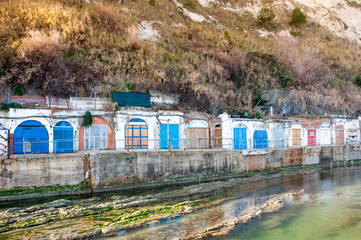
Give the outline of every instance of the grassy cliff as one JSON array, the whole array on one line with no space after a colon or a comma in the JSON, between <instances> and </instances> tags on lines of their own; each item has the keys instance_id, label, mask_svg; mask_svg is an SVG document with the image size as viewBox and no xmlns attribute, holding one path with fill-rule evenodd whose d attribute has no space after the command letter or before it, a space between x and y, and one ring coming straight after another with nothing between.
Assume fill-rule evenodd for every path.
<instances>
[{"instance_id":1,"label":"grassy cliff","mask_svg":"<svg viewBox=\"0 0 361 240\"><path fill-rule=\"evenodd\" d=\"M361 46L338 37L307 17L307 22L297 22L290 25L293 10L278 5L271 8L273 1L263 1L265 9L257 11L256 17L249 11L232 11L237 7L251 1L234 0L210 3L209 7L204 7L195 0L179 0L177 5L175 1L165 0L125 0L121 1L61 0L2 0L0 4L0 85L4 90L10 85L15 93L20 86L25 88L27 94L49 94L55 96L74 96L76 88L80 95L88 96L97 91L97 96L106 95L111 91L126 90L129 85L135 84L135 90L140 91L155 89L167 93L180 93L181 108L216 113L227 111L231 113L253 112L255 105L262 103L260 95L263 91L273 89L293 89L292 101L300 105L300 113L305 113L311 104L335 108L357 109L361 105L360 88L354 84L355 78L361 74ZM139 29L140 24L146 22L158 33L158 40L141 40ZM187 11L205 17L201 23L190 18ZM281 109L281 102L275 104Z\"/></svg>"}]
</instances>

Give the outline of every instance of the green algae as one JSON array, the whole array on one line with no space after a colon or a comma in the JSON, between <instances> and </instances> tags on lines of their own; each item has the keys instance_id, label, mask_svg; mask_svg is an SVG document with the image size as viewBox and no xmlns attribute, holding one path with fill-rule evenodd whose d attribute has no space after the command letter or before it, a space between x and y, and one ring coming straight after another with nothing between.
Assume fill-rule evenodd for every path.
<instances>
[{"instance_id":1,"label":"green algae","mask_svg":"<svg viewBox=\"0 0 361 240\"><path fill-rule=\"evenodd\" d=\"M75 192L87 190L87 189L84 183L80 183L82 184L74 185L64 185L66 186L60 185L41 187L32 187L20 188L16 188L5 190L0 190L0 193L1 197L12 196L26 195L35 194L59 193L70 192Z\"/></svg>"}]
</instances>

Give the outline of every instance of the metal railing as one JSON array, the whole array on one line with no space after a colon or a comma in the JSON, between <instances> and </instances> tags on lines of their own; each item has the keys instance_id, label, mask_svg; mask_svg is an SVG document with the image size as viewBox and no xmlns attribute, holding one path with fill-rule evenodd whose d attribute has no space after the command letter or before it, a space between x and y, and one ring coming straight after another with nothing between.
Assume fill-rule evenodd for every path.
<instances>
[{"instance_id":1,"label":"metal railing","mask_svg":"<svg viewBox=\"0 0 361 240\"><path fill-rule=\"evenodd\" d=\"M344 138L343 145L339 138L336 145L336 139L332 139L330 144L320 144L318 141L316 145L308 145L306 139L286 139L274 141L271 141L267 139L251 139L215 138L203 138L181 139L156 139L138 138L119 139L112 139L98 138L83 140L72 140L38 141L15 141L10 148L12 147L14 154L54 153L71 153L81 151L117 150L124 151L149 151L153 150L160 151L166 150L167 151L180 150L184 151L213 149L214 150L235 150L258 149L268 149L292 147L321 146L354 145L358 145L359 142L355 143L354 139L350 142L349 138Z\"/></svg>"}]
</instances>

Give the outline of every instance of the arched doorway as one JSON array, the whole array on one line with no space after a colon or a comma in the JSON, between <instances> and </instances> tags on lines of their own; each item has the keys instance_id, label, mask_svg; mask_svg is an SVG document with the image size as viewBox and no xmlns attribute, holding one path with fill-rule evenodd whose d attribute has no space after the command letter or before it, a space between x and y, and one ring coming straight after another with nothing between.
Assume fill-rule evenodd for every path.
<instances>
[{"instance_id":1,"label":"arched doorway","mask_svg":"<svg viewBox=\"0 0 361 240\"><path fill-rule=\"evenodd\" d=\"M202 120L193 120L189 125L187 128L187 143L186 145L188 149L208 148L209 146L209 128L208 123Z\"/></svg>"},{"instance_id":2,"label":"arched doorway","mask_svg":"<svg viewBox=\"0 0 361 240\"><path fill-rule=\"evenodd\" d=\"M22 123L15 129L14 136L14 154L35 153L49 153L49 137L48 132L44 125L37 121L33 120L27 120Z\"/></svg>"},{"instance_id":3,"label":"arched doorway","mask_svg":"<svg viewBox=\"0 0 361 240\"><path fill-rule=\"evenodd\" d=\"M104 118L100 117L93 117L93 122L91 126L86 127L82 126L79 133L80 142L79 143L79 149L112 149L114 145L113 138L113 133L112 129L110 125Z\"/></svg>"},{"instance_id":4,"label":"arched doorway","mask_svg":"<svg viewBox=\"0 0 361 240\"><path fill-rule=\"evenodd\" d=\"M331 128L329 123L328 122L324 122L320 127L320 138L319 136L320 145L330 145L331 143Z\"/></svg>"},{"instance_id":5,"label":"arched doorway","mask_svg":"<svg viewBox=\"0 0 361 240\"><path fill-rule=\"evenodd\" d=\"M222 126L223 125L219 124L215 126L214 131L214 135L212 141L212 147L215 148L220 148L224 147L222 145Z\"/></svg>"},{"instance_id":6,"label":"arched doorway","mask_svg":"<svg viewBox=\"0 0 361 240\"><path fill-rule=\"evenodd\" d=\"M253 147L256 148L268 148L268 137L267 132L264 127L257 127L255 131L254 130L253 141Z\"/></svg>"},{"instance_id":7,"label":"arched doorway","mask_svg":"<svg viewBox=\"0 0 361 240\"><path fill-rule=\"evenodd\" d=\"M285 148L285 131L283 126L282 125L278 125L273 128L274 136L274 144L275 148Z\"/></svg>"},{"instance_id":8,"label":"arched doorway","mask_svg":"<svg viewBox=\"0 0 361 240\"><path fill-rule=\"evenodd\" d=\"M338 145L343 145L344 143L344 126L342 125L338 125L340 126L336 126L335 133L335 143Z\"/></svg>"},{"instance_id":9,"label":"arched doorway","mask_svg":"<svg viewBox=\"0 0 361 240\"><path fill-rule=\"evenodd\" d=\"M247 147L247 129L244 125L240 124L240 125L236 127L233 129L234 137L234 149L246 149Z\"/></svg>"},{"instance_id":10,"label":"arched doorway","mask_svg":"<svg viewBox=\"0 0 361 240\"><path fill-rule=\"evenodd\" d=\"M135 119L131 119L125 127L125 135L126 133L125 140L126 138L125 145L126 149L147 149L148 147L148 127L145 121L141 119L137 118Z\"/></svg>"},{"instance_id":11,"label":"arched doorway","mask_svg":"<svg viewBox=\"0 0 361 240\"><path fill-rule=\"evenodd\" d=\"M73 128L69 122L65 121L60 121L55 125L54 130L54 152L57 153L69 153L73 152Z\"/></svg>"}]
</instances>

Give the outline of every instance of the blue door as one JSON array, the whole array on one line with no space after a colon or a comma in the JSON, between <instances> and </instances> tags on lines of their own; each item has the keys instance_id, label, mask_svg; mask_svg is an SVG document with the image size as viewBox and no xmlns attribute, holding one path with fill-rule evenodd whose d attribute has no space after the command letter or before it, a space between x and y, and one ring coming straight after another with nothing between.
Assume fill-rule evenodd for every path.
<instances>
[{"instance_id":1,"label":"blue door","mask_svg":"<svg viewBox=\"0 0 361 240\"><path fill-rule=\"evenodd\" d=\"M257 127L254 133L253 140L253 147L256 148L268 148L268 139L266 130L262 127Z\"/></svg>"},{"instance_id":2,"label":"blue door","mask_svg":"<svg viewBox=\"0 0 361 240\"><path fill-rule=\"evenodd\" d=\"M69 153L73 152L73 128L70 123L65 121L61 121L56 124L54 128L54 152L57 153Z\"/></svg>"},{"instance_id":3,"label":"blue door","mask_svg":"<svg viewBox=\"0 0 361 240\"><path fill-rule=\"evenodd\" d=\"M179 125L175 124L161 124L160 127L160 145L161 149L179 149Z\"/></svg>"},{"instance_id":4,"label":"blue door","mask_svg":"<svg viewBox=\"0 0 361 240\"><path fill-rule=\"evenodd\" d=\"M49 138L48 133L44 125L37 121L29 120L22 123L15 129L14 136L14 154L33 153L49 153Z\"/></svg>"},{"instance_id":5,"label":"blue door","mask_svg":"<svg viewBox=\"0 0 361 240\"><path fill-rule=\"evenodd\" d=\"M234 128L234 149L246 149L247 147L247 130L245 126L242 126Z\"/></svg>"}]
</instances>

